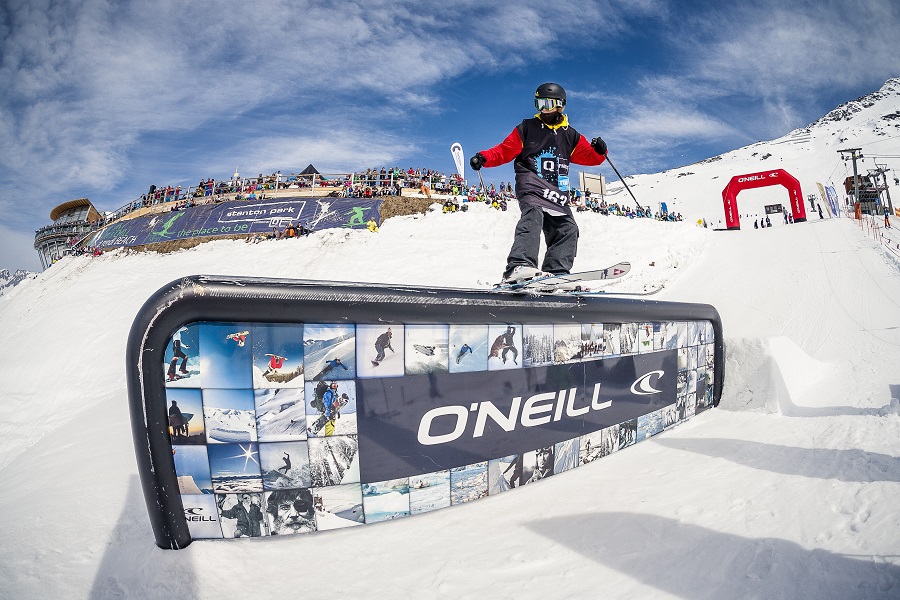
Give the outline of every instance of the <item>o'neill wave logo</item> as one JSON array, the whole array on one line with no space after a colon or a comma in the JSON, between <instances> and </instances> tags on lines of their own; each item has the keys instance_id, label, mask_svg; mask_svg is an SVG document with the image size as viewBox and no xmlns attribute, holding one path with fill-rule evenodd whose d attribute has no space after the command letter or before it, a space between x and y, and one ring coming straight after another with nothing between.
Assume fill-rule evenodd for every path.
<instances>
[{"instance_id":1,"label":"o'neill wave logo","mask_svg":"<svg viewBox=\"0 0 900 600\"><path fill-rule=\"evenodd\" d=\"M653 387L650 380L655 375L660 378L664 375L664 371L660 370L656 370L645 374L636 380L631 387L631 392L638 395L650 395L663 392L662 391Z\"/></svg>"}]
</instances>

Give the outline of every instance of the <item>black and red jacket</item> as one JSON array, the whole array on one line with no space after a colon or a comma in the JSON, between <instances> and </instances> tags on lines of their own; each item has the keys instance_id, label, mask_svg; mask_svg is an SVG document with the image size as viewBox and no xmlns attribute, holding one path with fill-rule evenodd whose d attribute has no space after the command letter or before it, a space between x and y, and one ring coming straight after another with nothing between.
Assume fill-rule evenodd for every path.
<instances>
[{"instance_id":1,"label":"black and red jacket","mask_svg":"<svg viewBox=\"0 0 900 600\"><path fill-rule=\"evenodd\" d=\"M596 153L586 138L570 126L566 116L558 125L547 125L536 116L521 122L502 143L490 149L480 151L485 159L484 167L495 167L515 160L514 167L516 175L516 194L518 201L572 214L567 206L571 185L569 181L569 163L590 166L600 165L606 157Z\"/></svg>"}]
</instances>

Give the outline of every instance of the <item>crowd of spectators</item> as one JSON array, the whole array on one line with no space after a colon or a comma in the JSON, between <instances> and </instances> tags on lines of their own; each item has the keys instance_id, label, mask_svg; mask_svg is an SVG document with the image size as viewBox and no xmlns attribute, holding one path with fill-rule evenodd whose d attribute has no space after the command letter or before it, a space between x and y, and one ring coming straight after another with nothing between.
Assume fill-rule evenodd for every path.
<instances>
[{"instance_id":1,"label":"crowd of spectators","mask_svg":"<svg viewBox=\"0 0 900 600\"><path fill-rule=\"evenodd\" d=\"M654 212L648 207L643 208L624 206L617 203L609 204L602 198L599 200L588 191L581 197L580 191L576 196L575 204L577 212L583 212L590 211L604 215L612 215L633 218L652 218L661 221L667 221L671 222L682 221L684 217L679 213L673 213L663 210Z\"/></svg>"}]
</instances>

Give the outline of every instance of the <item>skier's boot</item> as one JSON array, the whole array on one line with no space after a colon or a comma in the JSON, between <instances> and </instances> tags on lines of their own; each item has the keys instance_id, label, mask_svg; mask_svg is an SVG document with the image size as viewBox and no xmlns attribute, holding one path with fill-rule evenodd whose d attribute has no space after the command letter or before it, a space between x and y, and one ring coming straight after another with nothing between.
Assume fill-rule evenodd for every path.
<instances>
[{"instance_id":1,"label":"skier's boot","mask_svg":"<svg viewBox=\"0 0 900 600\"><path fill-rule=\"evenodd\" d=\"M521 283L541 276L544 274L537 268L525 265L518 265L508 275L504 275L501 281L501 285L507 285Z\"/></svg>"}]
</instances>

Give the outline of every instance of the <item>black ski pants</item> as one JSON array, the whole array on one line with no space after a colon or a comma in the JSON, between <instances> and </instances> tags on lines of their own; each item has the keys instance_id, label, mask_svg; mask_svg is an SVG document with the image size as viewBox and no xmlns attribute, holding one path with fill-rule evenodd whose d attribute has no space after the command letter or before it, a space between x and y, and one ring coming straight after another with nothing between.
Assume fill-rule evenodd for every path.
<instances>
[{"instance_id":1,"label":"black ski pants","mask_svg":"<svg viewBox=\"0 0 900 600\"><path fill-rule=\"evenodd\" d=\"M540 269L545 272L556 274L565 274L570 272L576 255L579 232L576 222L571 215L554 216L547 213L540 207L520 200L521 216L516 226L513 244L508 257L504 277L508 276L516 266L523 265L537 268L541 236L542 232L548 249Z\"/></svg>"}]
</instances>

